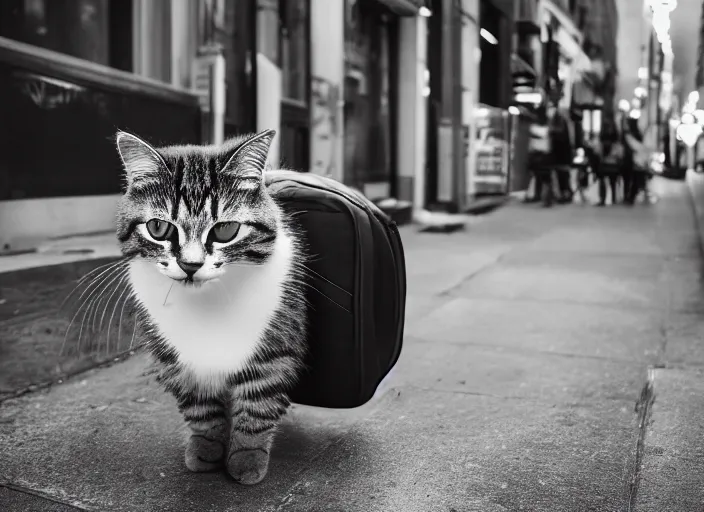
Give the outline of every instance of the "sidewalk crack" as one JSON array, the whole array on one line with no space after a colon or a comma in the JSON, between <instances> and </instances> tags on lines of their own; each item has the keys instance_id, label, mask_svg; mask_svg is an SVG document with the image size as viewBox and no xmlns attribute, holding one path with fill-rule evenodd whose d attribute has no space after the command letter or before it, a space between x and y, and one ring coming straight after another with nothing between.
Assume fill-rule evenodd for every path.
<instances>
[{"instance_id":1,"label":"sidewalk crack","mask_svg":"<svg viewBox=\"0 0 704 512\"><path fill-rule=\"evenodd\" d=\"M85 507L87 506L76 501L72 501L64 500L40 491L29 488L4 480L0 480L0 488L5 488L13 491L32 496L54 503L80 511L91 512L96 509Z\"/></svg>"},{"instance_id":2,"label":"sidewalk crack","mask_svg":"<svg viewBox=\"0 0 704 512\"><path fill-rule=\"evenodd\" d=\"M499 255L484 265L463 278L458 282L437 294L437 296L442 297L451 296L454 291L460 288L469 281L501 262L506 254L510 251Z\"/></svg>"},{"instance_id":3,"label":"sidewalk crack","mask_svg":"<svg viewBox=\"0 0 704 512\"><path fill-rule=\"evenodd\" d=\"M628 496L628 506L627 511L632 512L636 504L637 495L641 477L641 472L644 454L645 442L645 437L647 433L647 429L651 421L652 413L652 406L655 400L654 381L654 370L649 368L647 380L641 392L640 399L636 402L635 411L638 415L638 427L639 431L635 451L635 458L633 472L629 483Z\"/></svg>"}]
</instances>

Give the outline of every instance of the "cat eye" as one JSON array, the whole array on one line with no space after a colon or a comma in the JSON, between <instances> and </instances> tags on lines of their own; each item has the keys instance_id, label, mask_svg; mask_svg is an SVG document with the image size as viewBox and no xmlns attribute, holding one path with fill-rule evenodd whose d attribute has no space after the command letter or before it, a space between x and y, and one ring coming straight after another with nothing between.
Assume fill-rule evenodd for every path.
<instances>
[{"instance_id":1,"label":"cat eye","mask_svg":"<svg viewBox=\"0 0 704 512\"><path fill-rule=\"evenodd\" d=\"M215 225L212 229L210 235L213 241L220 243L227 243L233 240L237 235L242 224L235 222L222 222Z\"/></svg>"},{"instance_id":2,"label":"cat eye","mask_svg":"<svg viewBox=\"0 0 704 512\"><path fill-rule=\"evenodd\" d=\"M146 224L147 229L149 233L155 240L160 241L166 240L172 236L175 230L175 226L168 222L162 220L156 219L150 219Z\"/></svg>"}]
</instances>

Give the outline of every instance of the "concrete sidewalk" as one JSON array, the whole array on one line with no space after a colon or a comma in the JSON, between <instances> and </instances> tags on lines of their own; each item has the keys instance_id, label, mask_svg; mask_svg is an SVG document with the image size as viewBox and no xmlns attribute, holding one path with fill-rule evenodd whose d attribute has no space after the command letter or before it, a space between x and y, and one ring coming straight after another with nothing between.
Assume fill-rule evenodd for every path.
<instances>
[{"instance_id":1,"label":"concrete sidewalk","mask_svg":"<svg viewBox=\"0 0 704 512\"><path fill-rule=\"evenodd\" d=\"M294 406L278 436L268 477L256 487L241 487L222 474L190 474L183 464L184 425L173 402L145 373L146 359L140 354L106 368L92 370L51 388L0 402L0 510L232 511L515 511L584 511L651 510L644 498L657 494L658 479L643 477L658 471L646 425L660 426L648 368L690 374L704 359L699 339L703 296L699 281L700 255L691 207L683 183L658 182L661 199L657 205L600 209L577 205L547 209L517 204L505 206L463 232L451 234L421 234L408 227L403 230L409 277L406 338L400 362L379 397L356 411L330 411ZM678 488L702 489L702 464L689 460L690 477ZM700 510L691 492L678 503L677 511ZM677 443L704 442L680 434L682 425L669 426ZM693 390L693 381L685 379L671 388Z\"/></svg>"}]
</instances>

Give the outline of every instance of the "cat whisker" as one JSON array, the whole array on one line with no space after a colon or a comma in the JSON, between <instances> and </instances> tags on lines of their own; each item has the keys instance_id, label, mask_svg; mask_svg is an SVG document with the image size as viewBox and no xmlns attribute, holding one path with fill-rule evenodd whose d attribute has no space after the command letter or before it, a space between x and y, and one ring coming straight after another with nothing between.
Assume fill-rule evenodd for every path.
<instances>
[{"instance_id":1,"label":"cat whisker","mask_svg":"<svg viewBox=\"0 0 704 512\"><path fill-rule=\"evenodd\" d=\"M306 286L317 292L324 297L337 306L341 309L350 314L352 313L348 309L341 305L330 297L317 288L313 285L303 280L295 279L290 279L290 282L295 283L302 284L300 285Z\"/></svg>"},{"instance_id":2,"label":"cat whisker","mask_svg":"<svg viewBox=\"0 0 704 512\"><path fill-rule=\"evenodd\" d=\"M132 290L130 290L130 293L123 299L123 303L121 308L119 320L118 325L118 344L121 337L121 330L124 311L126 305L129 300L132 296Z\"/></svg>"},{"instance_id":3,"label":"cat whisker","mask_svg":"<svg viewBox=\"0 0 704 512\"><path fill-rule=\"evenodd\" d=\"M174 283L172 282L168 290L164 300L163 306L167 305L166 304L171 291L174 285Z\"/></svg>"},{"instance_id":4,"label":"cat whisker","mask_svg":"<svg viewBox=\"0 0 704 512\"><path fill-rule=\"evenodd\" d=\"M305 271L315 275L316 276L331 285L345 293L351 297L353 293L351 293L320 274L316 272L304 264L299 262L295 262L295 265L297 265L304 269Z\"/></svg>"},{"instance_id":5,"label":"cat whisker","mask_svg":"<svg viewBox=\"0 0 704 512\"><path fill-rule=\"evenodd\" d=\"M117 298L113 307L111 315L108 322L108 326L106 338L106 351L109 355L110 339L110 332L114 317L118 306L122 298L129 289L129 283L127 283L120 294ZM116 344L119 345L120 340L119 335Z\"/></svg>"},{"instance_id":6,"label":"cat whisker","mask_svg":"<svg viewBox=\"0 0 704 512\"><path fill-rule=\"evenodd\" d=\"M94 288L88 295L78 307L76 311L68 325L62 345L61 351L62 355L72 326L74 322L80 313L83 308L94 294L98 288ZM99 275L95 280L94 279L85 291L76 299L80 301L83 296L92 286L100 277ZM103 278L103 280L110 277L111 273L117 271L117 269L112 269L108 275ZM80 337L79 339L79 349L80 347Z\"/></svg>"},{"instance_id":7,"label":"cat whisker","mask_svg":"<svg viewBox=\"0 0 704 512\"><path fill-rule=\"evenodd\" d=\"M91 280L82 293L78 296L77 301L80 301L87 292L88 296L92 295L100 286L104 281L108 279L115 274L120 272L121 268L117 266L102 272Z\"/></svg>"},{"instance_id":8,"label":"cat whisker","mask_svg":"<svg viewBox=\"0 0 704 512\"><path fill-rule=\"evenodd\" d=\"M313 263L320 260L320 254L307 254L302 260L302 261L296 263L301 263L305 262L309 263Z\"/></svg>"},{"instance_id":9,"label":"cat whisker","mask_svg":"<svg viewBox=\"0 0 704 512\"><path fill-rule=\"evenodd\" d=\"M97 267L88 272L77 280L78 285L79 284L85 281L91 276L102 269L108 270L110 269L105 267L116 267L116 266L125 264L128 262L123 258L121 258L116 261L112 261Z\"/></svg>"},{"instance_id":10,"label":"cat whisker","mask_svg":"<svg viewBox=\"0 0 704 512\"><path fill-rule=\"evenodd\" d=\"M71 322L67 330L66 335L67 337L72 324L78 314L84 306L86 306L81 323L78 340L78 350L81 351L81 346L82 334L86 319L91 317L87 315L91 311L96 299L101 296L103 283L105 283L108 279L121 270L120 268L115 268L102 278L97 284L97 286L90 291L83 301ZM88 291L86 290L80 295L82 296Z\"/></svg>"},{"instance_id":11,"label":"cat whisker","mask_svg":"<svg viewBox=\"0 0 704 512\"><path fill-rule=\"evenodd\" d=\"M134 321L133 333L132 336L130 343L129 349L132 350L134 343L136 334L137 324L137 318L136 313L133 319Z\"/></svg>"},{"instance_id":12,"label":"cat whisker","mask_svg":"<svg viewBox=\"0 0 704 512\"><path fill-rule=\"evenodd\" d=\"M352 297L352 294L343 288L313 270L302 262L294 262L294 275L297 274L304 278L308 278L310 275L314 275L343 292ZM312 289L349 314L352 314L348 309L341 305L312 284L303 279L292 279L291 282L295 282ZM233 261L225 264L224 266L230 266L249 267L260 266L260 264L238 261ZM307 301L308 305L312 307L312 305Z\"/></svg>"},{"instance_id":13,"label":"cat whisker","mask_svg":"<svg viewBox=\"0 0 704 512\"><path fill-rule=\"evenodd\" d=\"M78 338L78 350L80 354L80 352L82 344L81 342L82 338L82 334L86 317L87 313L90 311L91 307L93 301L91 299L91 302L89 302L88 306L85 310L81 323Z\"/></svg>"},{"instance_id":14,"label":"cat whisker","mask_svg":"<svg viewBox=\"0 0 704 512\"><path fill-rule=\"evenodd\" d=\"M114 270L121 265L127 264L124 260L117 261L102 265L92 270L79 279L76 286L74 288L65 298L58 309L62 309L68 300L72 297L74 293L78 291L82 284L85 284L86 280L91 276L91 280L86 289L91 287L91 285L105 273L110 272ZM97 276L92 275L101 270L103 271ZM79 301L82 294L78 299Z\"/></svg>"},{"instance_id":15,"label":"cat whisker","mask_svg":"<svg viewBox=\"0 0 704 512\"><path fill-rule=\"evenodd\" d=\"M112 292L108 297L104 307L103 312L101 316L98 329L99 331L102 329L103 321L105 317L107 310L109 307L110 302L115 294L128 277L126 273L120 277Z\"/></svg>"},{"instance_id":16,"label":"cat whisker","mask_svg":"<svg viewBox=\"0 0 704 512\"><path fill-rule=\"evenodd\" d=\"M106 283L102 290L98 295L98 299L95 306L93 313L92 332L95 333L95 324L97 317L97 313L100 307L100 303L106 295L107 291L110 289L110 285L114 282L119 279L118 283L113 290L113 295L119 287L121 280L127 277L126 273L116 275L113 279ZM111 293L108 299L108 304L112 295ZM100 327L102 327L102 316L101 318ZM104 318L105 311L104 309L103 314Z\"/></svg>"}]
</instances>

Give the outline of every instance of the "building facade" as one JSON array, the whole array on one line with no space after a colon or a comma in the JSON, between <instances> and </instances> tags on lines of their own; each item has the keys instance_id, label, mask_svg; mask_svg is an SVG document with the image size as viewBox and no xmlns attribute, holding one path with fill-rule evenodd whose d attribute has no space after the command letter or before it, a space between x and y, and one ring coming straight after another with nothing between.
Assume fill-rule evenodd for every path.
<instances>
[{"instance_id":1,"label":"building facade","mask_svg":"<svg viewBox=\"0 0 704 512\"><path fill-rule=\"evenodd\" d=\"M0 3L0 253L32 249L41 240L70 234L102 231L114 228L115 203L122 187L121 164L114 146L114 134L118 128L133 131L158 144L201 142L201 116L197 97L189 91L190 65L198 43L197 2L88 0L8 0Z\"/></svg>"},{"instance_id":2,"label":"building facade","mask_svg":"<svg viewBox=\"0 0 704 512\"><path fill-rule=\"evenodd\" d=\"M419 128L419 100L422 96L422 74L419 69L425 58L423 46L424 18L418 14L423 2L406 0L312 0L311 65L312 114L311 119L311 169L313 173L329 176L357 188L372 200L392 199L411 204L413 200L416 170L420 165L415 150L421 135Z\"/></svg>"},{"instance_id":3,"label":"building facade","mask_svg":"<svg viewBox=\"0 0 704 512\"><path fill-rule=\"evenodd\" d=\"M1 82L0 119L31 119L14 125L2 123L3 142L22 151L2 151L0 161L0 251L28 249L44 238L113 229L115 203L121 188L121 165L109 138L117 128L133 130L156 144L211 141L270 128L279 131L270 153L271 164L331 177L356 188L385 208L465 210L481 192L480 181L493 173L500 183L499 193L507 193L507 174L517 158L509 108L517 103L512 76L518 67L534 74L536 90L545 85L549 70L545 61L545 31L548 27L571 74L583 57L581 33L570 19L571 4L539 0L240 0L6 0L0 4L0 70L6 78ZM566 77L557 67L554 79ZM524 30L529 17L533 33ZM27 141L38 141L34 152Z\"/></svg>"}]
</instances>

